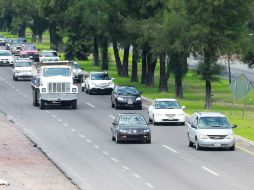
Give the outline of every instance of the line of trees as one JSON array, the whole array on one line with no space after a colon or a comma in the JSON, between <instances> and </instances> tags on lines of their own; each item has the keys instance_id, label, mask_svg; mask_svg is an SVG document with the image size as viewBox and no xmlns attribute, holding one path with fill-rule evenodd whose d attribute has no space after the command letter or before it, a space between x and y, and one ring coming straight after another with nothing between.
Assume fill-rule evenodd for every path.
<instances>
[{"instance_id":1,"label":"line of trees","mask_svg":"<svg viewBox=\"0 0 254 190\"><path fill-rule=\"evenodd\" d=\"M9 1L0 0L0 30L16 33L21 37L25 37L25 28L30 27L33 33L33 41L41 42L43 32L48 29L50 36L50 45L52 49L64 50L67 59L74 59L85 60L89 54L93 54L93 64L99 66L104 70L108 70L108 48L112 46L118 75L124 77L130 77L131 82L140 82L150 87L154 84L154 75L156 64L160 64L159 92L168 92L168 79L171 74L175 79L175 96L183 99L183 87L182 80L187 72L187 58L190 53L202 55L203 60L199 65L197 71L205 81L206 89L205 108L209 109L213 106L211 101L212 91L212 81L222 68L216 63L220 55L232 55L236 53L241 54L245 62L249 63L249 67L254 67L254 18L253 14L254 0L129 0L13 0ZM141 78L138 78L138 64L140 60L142 65ZM119 49L123 49L123 58L119 54ZM133 55L130 63L129 55ZM129 74L129 64L132 68ZM63 39L68 39L64 44Z\"/></svg>"}]
</instances>

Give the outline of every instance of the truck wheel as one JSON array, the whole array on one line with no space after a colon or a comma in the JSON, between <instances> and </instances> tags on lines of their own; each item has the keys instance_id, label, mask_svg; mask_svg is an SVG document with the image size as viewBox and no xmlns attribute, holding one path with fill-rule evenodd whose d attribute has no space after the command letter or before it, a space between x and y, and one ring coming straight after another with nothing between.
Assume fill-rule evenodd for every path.
<instances>
[{"instance_id":1,"label":"truck wheel","mask_svg":"<svg viewBox=\"0 0 254 190\"><path fill-rule=\"evenodd\" d=\"M84 86L83 88L82 86L82 92L86 91L85 90Z\"/></svg>"},{"instance_id":2,"label":"truck wheel","mask_svg":"<svg viewBox=\"0 0 254 190\"><path fill-rule=\"evenodd\" d=\"M72 103L71 107L72 105L72 109L77 109L77 100L73 100Z\"/></svg>"},{"instance_id":3,"label":"truck wheel","mask_svg":"<svg viewBox=\"0 0 254 190\"><path fill-rule=\"evenodd\" d=\"M18 78L14 76L16 75L13 75L13 76L13 80L16 81L17 81Z\"/></svg>"},{"instance_id":4,"label":"truck wheel","mask_svg":"<svg viewBox=\"0 0 254 190\"><path fill-rule=\"evenodd\" d=\"M41 110L45 109L45 102L46 101L42 100L40 102L40 108Z\"/></svg>"},{"instance_id":5,"label":"truck wheel","mask_svg":"<svg viewBox=\"0 0 254 190\"><path fill-rule=\"evenodd\" d=\"M33 89L32 91L33 95L32 93L33 99L33 106L39 106L38 102L38 98L37 91Z\"/></svg>"}]
</instances>

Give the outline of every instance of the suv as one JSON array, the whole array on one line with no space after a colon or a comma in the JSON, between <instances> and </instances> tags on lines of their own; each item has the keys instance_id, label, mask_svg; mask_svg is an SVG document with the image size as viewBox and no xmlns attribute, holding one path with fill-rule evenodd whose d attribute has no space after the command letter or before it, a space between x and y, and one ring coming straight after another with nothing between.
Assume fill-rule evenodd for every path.
<instances>
[{"instance_id":1,"label":"suv","mask_svg":"<svg viewBox=\"0 0 254 190\"><path fill-rule=\"evenodd\" d=\"M86 94L91 94L94 92L105 92L109 94L113 91L114 87L114 83L113 82L114 78L111 78L108 74L107 72L90 72L89 77L85 78L87 79L82 84L82 91L85 91L86 88Z\"/></svg>"},{"instance_id":2,"label":"suv","mask_svg":"<svg viewBox=\"0 0 254 190\"><path fill-rule=\"evenodd\" d=\"M45 50L41 51L41 52L39 56L39 62L45 62L54 61L58 61L60 60L58 55L57 51L51 50Z\"/></svg>"},{"instance_id":3,"label":"suv","mask_svg":"<svg viewBox=\"0 0 254 190\"><path fill-rule=\"evenodd\" d=\"M234 125L231 126L228 120L225 115L222 114L217 112L198 112L200 113L195 113L189 117L188 130L189 147L192 147L195 143L195 147L198 151L199 150L203 147L220 148L227 148L230 150L234 150L235 148L235 140L234 133L232 129L238 126Z\"/></svg>"}]
</instances>

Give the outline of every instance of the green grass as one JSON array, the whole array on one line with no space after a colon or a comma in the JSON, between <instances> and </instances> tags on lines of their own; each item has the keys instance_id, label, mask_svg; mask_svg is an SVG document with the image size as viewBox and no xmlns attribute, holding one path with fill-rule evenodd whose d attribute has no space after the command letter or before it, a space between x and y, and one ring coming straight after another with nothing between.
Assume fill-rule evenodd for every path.
<instances>
[{"instance_id":1,"label":"green grass","mask_svg":"<svg viewBox=\"0 0 254 190\"><path fill-rule=\"evenodd\" d=\"M252 124L254 120L254 91L248 95L247 99L246 97L247 109L244 115L244 119L242 119L243 108L243 104L242 104L245 100L236 101L234 107L232 108L232 95L229 89L227 80L222 79L212 82L213 104L213 109L210 111L218 111L223 113L227 115L230 120L232 124L237 124L238 128L234 129L235 133L250 140L254 141L254 125ZM186 106L185 112L190 114L196 111L208 111L204 109L205 91L205 83L195 73L195 71L190 70L183 80L184 99L177 99L181 104ZM174 93L175 89L174 84L174 79L172 75L170 77L168 82L168 86L169 92L165 93L158 92L159 74L159 64L157 64L155 72L155 81L153 87L148 87L139 83L131 83L129 78L118 77L117 73L112 48L109 48L109 72L111 76L115 78L115 83L121 85L125 84L129 84L137 87L141 91L143 92L143 96L153 99L158 98L173 98L175 97ZM92 61L92 57L90 56L88 61L80 61L81 67L86 71L101 71L100 67L93 66ZM49 40L49 34L47 30L43 35L43 44L36 44L37 48L41 50L49 49L50 45ZM32 33L30 29L26 30L26 35L29 42L32 38ZM130 60L129 69L129 76L131 73L131 61L132 57L130 53L129 62ZM141 64L139 63L138 67L139 75L139 80L141 76ZM0 33L3 34L7 37L18 37L7 33ZM123 51L120 51L120 56L123 57ZM62 53L61 60L65 59ZM230 115L232 109L232 117Z\"/></svg>"}]
</instances>

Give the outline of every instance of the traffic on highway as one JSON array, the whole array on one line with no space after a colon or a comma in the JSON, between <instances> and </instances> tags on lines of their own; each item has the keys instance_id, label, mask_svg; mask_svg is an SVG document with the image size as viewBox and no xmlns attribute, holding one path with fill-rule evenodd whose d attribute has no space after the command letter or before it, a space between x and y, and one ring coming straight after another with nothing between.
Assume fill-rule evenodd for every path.
<instances>
[{"instance_id":1,"label":"traffic on highway","mask_svg":"<svg viewBox=\"0 0 254 190\"><path fill-rule=\"evenodd\" d=\"M236 148L236 140L232 129L237 125L230 124L225 115L218 113L197 112L190 116L185 115L184 111L185 107L179 104L175 98L156 99L150 102L142 100L140 91L132 86L119 86L114 83L114 79L109 76L107 72L92 72L88 74L82 73L82 79L76 81L74 69L79 69L79 66L72 67L75 63L71 61L59 61L56 57L57 53L49 53L54 57L50 60L44 58L39 62L31 58L13 57L13 63L9 62L9 67L4 66L0 67L0 108L34 143L76 184L82 189L143 189L154 189L165 190L170 188L182 190L197 189L252 189L254 185L252 178L254 174L254 155Z\"/></svg>"}]
</instances>

